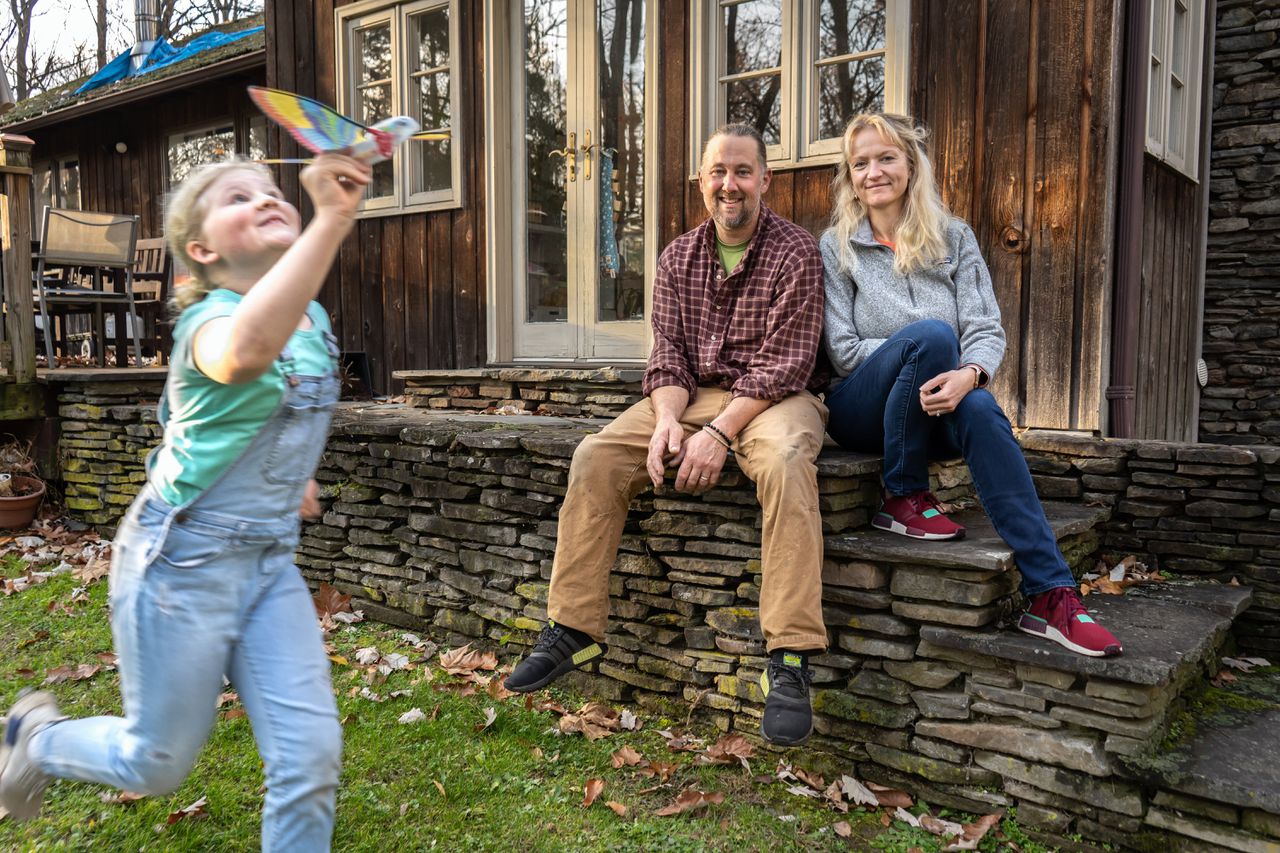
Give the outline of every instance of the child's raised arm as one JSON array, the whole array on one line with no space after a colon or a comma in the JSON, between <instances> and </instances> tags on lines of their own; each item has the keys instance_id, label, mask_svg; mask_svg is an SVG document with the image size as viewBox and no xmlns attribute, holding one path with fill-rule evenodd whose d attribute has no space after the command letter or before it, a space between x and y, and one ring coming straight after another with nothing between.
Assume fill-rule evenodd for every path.
<instances>
[{"instance_id":1,"label":"child's raised arm","mask_svg":"<svg viewBox=\"0 0 1280 853\"><path fill-rule=\"evenodd\" d=\"M299 177L314 205L316 215L283 255L251 286L231 316L210 320L197 331L192 343L197 368L208 377L222 383L233 384L254 380L268 369L304 317L307 306L318 294L341 244L353 225L356 208L371 177L370 166L349 157L332 153L319 155L313 164L304 169Z\"/></svg>"}]
</instances>

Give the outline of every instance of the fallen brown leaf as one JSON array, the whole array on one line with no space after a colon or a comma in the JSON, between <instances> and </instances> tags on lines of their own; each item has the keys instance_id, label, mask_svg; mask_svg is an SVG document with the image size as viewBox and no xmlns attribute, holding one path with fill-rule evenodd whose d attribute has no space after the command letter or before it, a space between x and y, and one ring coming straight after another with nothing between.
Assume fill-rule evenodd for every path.
<instances>
[{"instance_id":1,"label":"fallen brown leaf","mask_svg":"<svg viewBox=\"0 0 1280 853\"><path fill-rule=\"evenodd\" d=\"M667 782L681 766L675 763L666 763L654 761L650 761L645 764L639 765L637 770L641 775L648 776L656 776L660 782Z\"/></svg>"},{"instance_id":2,"label":"fallen brown leaf","mask_svg":"<svg viewBox=\"0 0 1280 853\"><path fill-rule=\"evenodd\" d=\"M559 721L559 729L563 734L581 733L589 740L593 741L610 735L620 728L620 714L614 709L601 703L589 702L576 712L564 714Z\"/></svg>"},{"instance_id":3,"label":"fallen brown leaf","mask_svg":"<svg viewBox=\"0 0 1280 853\"><path fill-rule=\"evenodd\" d=\"M837 836L843 838L849 838L852 834L852 826L846 821L840 821L833 824L832 829Z\"/></svg>"},{"instance_id":4,"label":"fallen brown leaf","mask_svg":"<svg viewBox=\"0 0 1280 853\"><path fill-rule=\"evenodd\" d=\"M746 771L750 772L749 759L755 756L755 747L740 734L729 734L722 737L704 753L698 757L698 762L706 764L728 764L738 761Z\"/></svg>"},{"instance_id":5,"label":"fallen brown leaf","mask_svg":"<svg viewBox=\"0 0 1280 853\"><path fill-rule=\"evenodd\" d=\"M805 770L796 766L793 770L794 775L802 782L817 791L824 791L826 784L822 776Z\"/></svg>"},{"instance_id":6,"label":"fallen brown leaf","mask_svg":"<svg viewBox=\"0 0 1280 853\"><path fill-rule=\"evenodd\" d=\"M322 620L326 617L331 617L337 613L351 611L350 601L351 595L343 594L328 583L322 582L313 599L317 614Z\"/></svg>"},{"instance_id":7,"label":"fallen brown leaf","mask_svg":"<svg viewBox=\"0 0 1280 853\"><path fill-rule=\"evenodd\" d=\"M484 714L485 717L484 722L476 724L474 730L478 732L485 730L492 726L496 719L496 710L491 707L485 709Z\"/></svg>"},{"instance_id":8,"label":"fallen brown leaf","mask_svg":"<svg viewBox=\"0 0 1280 853\"><path fill-rule=\"evenodd\" d=\"M880 806L892 808L909 808L915 803L910 795L901 790L879 785L872 782L866 782L864 786L874 793Z\"/></svg>"},{"instance_id":9,"label":"fallen brown leaf","mask_svg":"<svg viewBox=\"0 0 1280 853\"><path fill-rule=\"evenodd\" d=\"M616 801L606 801L606 806L612 810L620 817L625 817L628 810L626 806Z\"/></svg>"},{"instance_id":10,"label":"fallen brown leaf","mask_svg":"<svg viewBox=\"0 0 1280 853\"><path fill-rule=\"evenodd\" d=\"M109 791L101 793L99 799L104 803L111 804L128 805L139 800L143 799L146 795L127 791Z\"/></svg>"},{"instance_id":11,"label":"fallen brown leaf","mask_svg":"<svg viewBox=\"0 0 1280 853\"><path fill-rule=\"evenodd\" d=\"M581 805L584 809L591 806L603 791L605 784L604 779L592 778L587 781L584 787L584 799Z\"/></svg>"},{"instance_id":12,"label":"fallen brown leaf","mask_svg":"<svg viewBox=\"0 0 1280 853\"><path fill-rule=\"evenodd\" d=\"M46 685L55 684L70 681L78 681L90 678L102 670L102 666L98 664L82 664L77 666L63 666L48 670L46 677L42 683Z\"/></svg>"},{"instance_id":13,"label":"fallen brown leaf","mask_svg":"<svg viewBox=\"0 0 1280 853\"><path fill-rule=\"evenodd\" d=\"M199 820L209 817L206 810L207 802L207 797L202 797L185 807L172 812L167 816L167 824L172 825L182 820Z\"/></svg>"},{"instance_id":14,"label":"fallen brown leaf","mask_svg":"<svg viewBox=\"0 0 1280 853\"><path fill-rule=\"evenodd\" d=\"M438 790L441 796L447 799L447 795L444 786L437 780L432 780L433 784Z\"/></svg>"},{"instance_id":15,"label":"fallen brown leaf","mask_svg":"<svg viewBox=\"0 0 1280 853\"><path fill-rule=\"evenodd\" d=\"M623 766L633 766L641 764L644 760L640 754L630 745L626 745L611 754L611 758L612 766L617 769Z\"/></svg>"},{"instance_id":16,"label":"fallen brown leaf","mask_svg":"<svg viewBox=\"0 0 1280 853\"><path fill-rule=\"evenodd\" d=\"M502 679L494 678L489 683L486 688L486 692L492 699L500 701L517 694L505 688Z\"/></svg>"},{"instance_id":17,"label":"fallen brown leaf","mask_svg":"<svg viewBox=\"0 0 1280 853\"><path fill-rule=\"evenodd\" d=\"M491 671L497 669L497 658L492 652L481 652L477 650L472 650L469 643L461 647L439 654L440 667L447 673L453 675L467 677L475 675L477 670Z\"/></svg>"},{"instance_id":18,"label":"fallen brown leaf","mask_svg":"<svg viewBox=\"0 0 1280 853\"><path fill-rule=\"evenodd\" d=\"M681 792L671 804L655 811L654 816L669 816L699 809L711 804L718 804L724 802L724 794L719 792L704 792L691 787Z\"/></svg>"},{"instance_id":19,"label":"fallen brown leaf","mask_svg":"<svg viewBox=\"0 0 1280 853\"><path fill-rule=\"evenodd\" d=\"M40 641L50 637L50 632L46 630L38 630L30 637L21 641L17 644L16 648L20 650L28 647Z\"/></svg>"}]
</instances>

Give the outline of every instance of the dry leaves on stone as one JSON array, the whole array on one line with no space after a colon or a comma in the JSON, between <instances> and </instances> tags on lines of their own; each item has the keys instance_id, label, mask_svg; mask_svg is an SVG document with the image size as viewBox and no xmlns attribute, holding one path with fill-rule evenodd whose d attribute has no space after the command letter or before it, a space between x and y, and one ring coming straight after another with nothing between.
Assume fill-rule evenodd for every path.
<instances>
[{"instance_id":1,"label":"dry leaves on stone","mask_svg":"<svg viewBox=\"0 0 1280 853\"><path fill-rule=\"evenodd\" d=\"M172 825L183 820L200 820L209 817L206 808L208 803L207 797L202 797L185 807L170 813L167 818L167 824Z\"/></svg>"},{"instance_id":2,"label":"dry leaves on stone","mask_svg":"<svg viewBox=\"0 0 1280 853\"><path fill-rule=\"evenodd\" d=\"M750 772L749 759L755 756L755 747L740 734L729 734L722 737L697 758L699 764L729 764L736 761L740 763L746 772Z\"/></svg>"},{"instance_id":3,"label":"dry leaves on stone","mask_svg":"<svg viewBox=\"0 0 1280 853\"><path fill-rule=\"evenodd\" d=\"M1112 595L1123 595L1128 587L1140 584L1164 582L1168 579L1157 570L1148 570L1147 566L1133 555L1129 555L1113 565L1102 559L1098 560L1093 571L1084 575L1080 587L1080 595L1087 595L1093 592Z\"/></svg>"},{"instance_id":4,"label":"dry leaves on stone","mask_svg":"<svg viewBox=\"0 0 1280 853\"><path fill-rule=\"evenodd\" d=\"M654 816L670 816L700 809L712 804L718 804L724 802L724 794L720 792L704 792L692 787L681 792L672 803L655 811Z\"/></svg>"}]
</instances>

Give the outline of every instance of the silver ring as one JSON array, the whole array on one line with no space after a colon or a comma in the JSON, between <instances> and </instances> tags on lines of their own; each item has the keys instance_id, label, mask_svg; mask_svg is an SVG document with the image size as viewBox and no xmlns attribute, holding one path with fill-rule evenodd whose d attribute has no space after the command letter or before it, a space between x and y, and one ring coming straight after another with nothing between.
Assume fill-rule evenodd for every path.
<instances>
[{"instance_id":1,"label":"silver ring","mask_svg":"<svg viewBox=\"0 0 1280 853\"><path fill-rule=\"evenodd\" d=\"M699 478L701 482L702 481L709 480L709 476L704 475Z\"/></svg>"}]
</instances>

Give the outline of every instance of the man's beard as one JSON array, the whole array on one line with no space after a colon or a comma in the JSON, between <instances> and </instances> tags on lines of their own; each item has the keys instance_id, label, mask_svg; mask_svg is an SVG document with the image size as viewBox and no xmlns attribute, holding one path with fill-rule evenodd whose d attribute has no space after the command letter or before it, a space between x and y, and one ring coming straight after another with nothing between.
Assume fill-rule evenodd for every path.
<instances>
[{"instance_id":1,"label":"man's beard","mask_svg":"<svg viewBox=\"0 0 1280 853\"><path fill-rule=\"evenodd\" d=\"M754 211L748 204L748 199L744 197L737 200L739 204L739 210L736 216L731 216L725 213L722 205L723 201L719 199L713 216L714 221L721 227L732 230L742 227L749 221Z\"/></svg>"}]
</instances>

